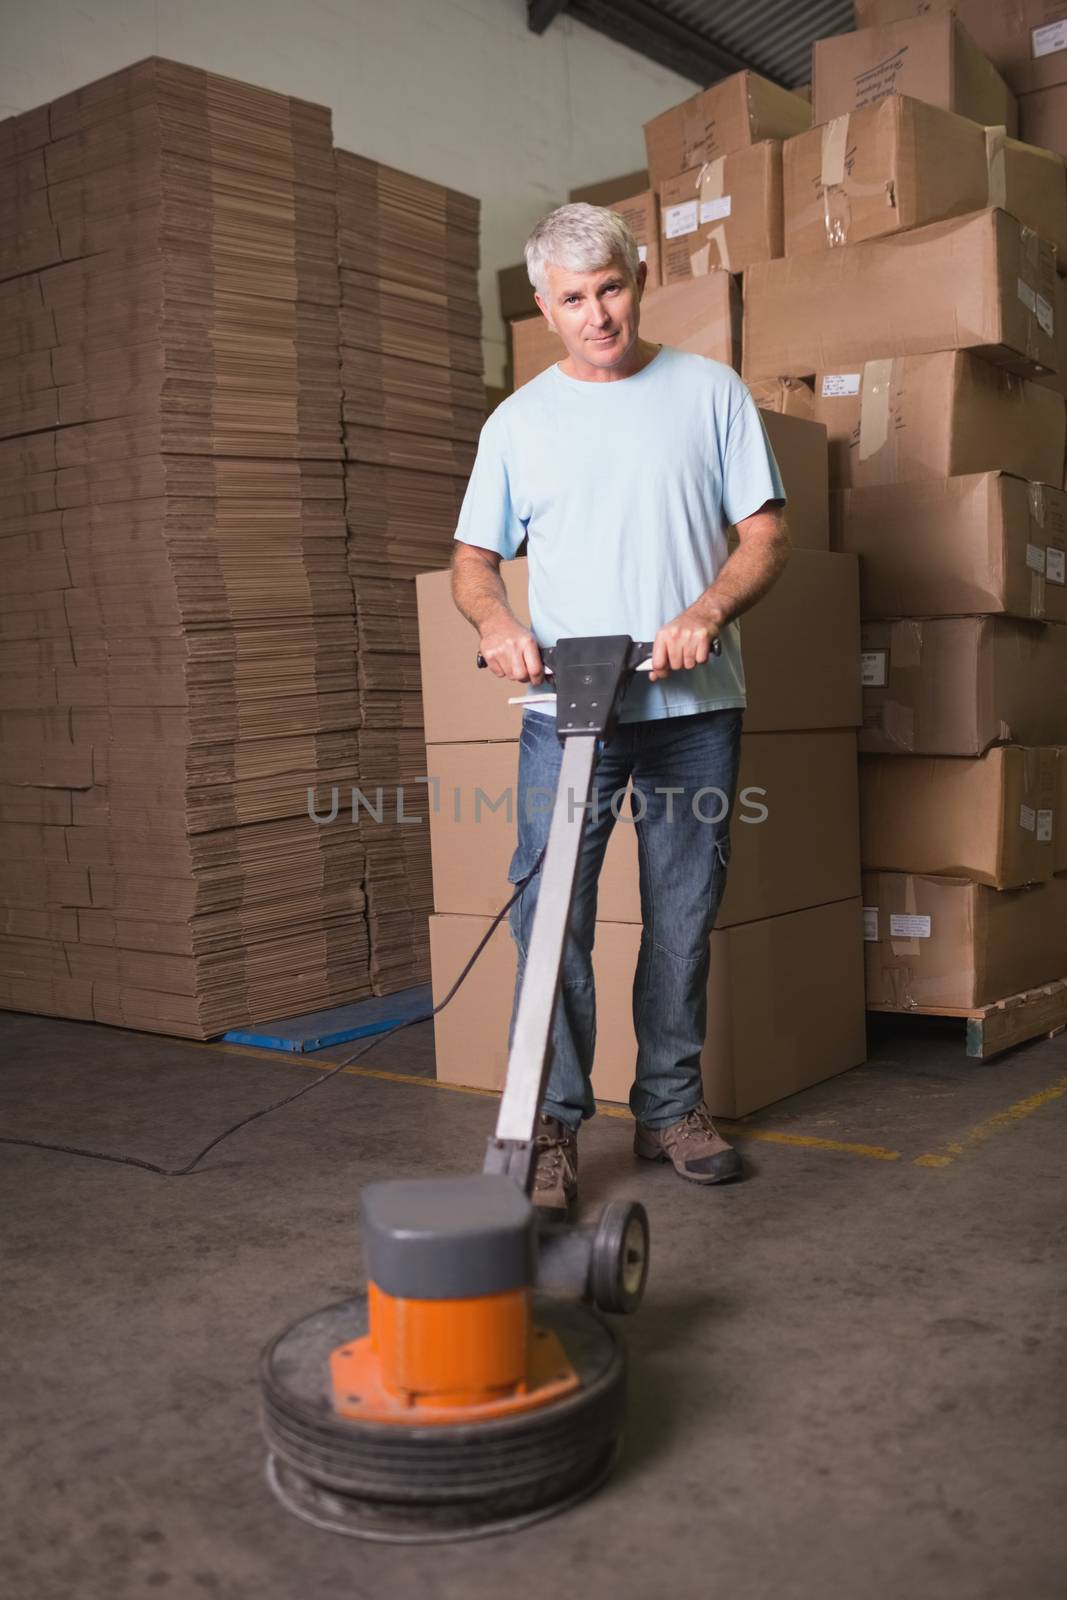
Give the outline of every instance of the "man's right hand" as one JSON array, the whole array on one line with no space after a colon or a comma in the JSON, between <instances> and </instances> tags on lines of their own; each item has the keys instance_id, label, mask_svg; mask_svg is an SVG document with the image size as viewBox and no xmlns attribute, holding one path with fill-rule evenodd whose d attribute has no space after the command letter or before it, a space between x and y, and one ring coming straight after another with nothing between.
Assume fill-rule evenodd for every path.
<instances>
[{"instance_id":1,"label":"man's right hand","mask_svg":"<svg viewBox=\"0 0 1067 1600\"><path fill-rule=\"evenodd\" d=\"M481 635L480 651L488 667L498 678L539 685L544 681L544 668L536 639L530 631L516 624L509 629L493 628Z\"/></svg>"}]
</instances>

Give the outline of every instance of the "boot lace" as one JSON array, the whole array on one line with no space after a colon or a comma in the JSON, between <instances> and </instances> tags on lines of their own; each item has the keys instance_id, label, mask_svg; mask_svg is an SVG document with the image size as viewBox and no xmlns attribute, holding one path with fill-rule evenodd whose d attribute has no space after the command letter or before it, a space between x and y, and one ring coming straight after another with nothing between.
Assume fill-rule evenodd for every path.
<instances>
[{"instance_id":1,"label":"boot lace","mask_svg":"<svg viewBox=\"0 0 1067 1600\"><path fill-rule=\"evenodd\" d=\"M678 1138L687 1139L694 1137L703 1137L707 1135L717 1136L717 1131L706 1106L702 1104L690 1110L682 1120L678 1130Z\"/></svg>"},{"instance_id":2,"label":"boot lace","mask_svg":"<svg viewBox=\"0 0 1067 1600\"><path fill-rule=\"evenodd\" d=\"M566 1176L566 1154L564 1137L546 1129L536 1136L535 1145L538 1153L535 1177L535 1190L545 1190L555 1188Z\"/></svg>"}]
</instances>

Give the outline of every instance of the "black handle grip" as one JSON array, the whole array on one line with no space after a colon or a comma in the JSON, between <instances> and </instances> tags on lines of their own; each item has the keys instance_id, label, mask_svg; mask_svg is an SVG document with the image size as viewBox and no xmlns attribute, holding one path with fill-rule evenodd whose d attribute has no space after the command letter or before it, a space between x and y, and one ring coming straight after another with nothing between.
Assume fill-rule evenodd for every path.
<instances>
[{"instance_id":1,"label":"black handle grip","mask_svg":"<svg viewBox=\"0 0 1067 1600\"><path fill-rule=\"evenodd\" d=\"M632 671L651 658L654 645L650 642L635 642L631 646L628 664ZM551 673L551 665L554 652L552 647L545 647L540 652L547 669ZM721 656L721 638L717 636L711 641L710 654L716 657ZM479 669L485 669L488 665L483 655L479 652L476 657L476 664Z\"/></svg>"}]
</instances>

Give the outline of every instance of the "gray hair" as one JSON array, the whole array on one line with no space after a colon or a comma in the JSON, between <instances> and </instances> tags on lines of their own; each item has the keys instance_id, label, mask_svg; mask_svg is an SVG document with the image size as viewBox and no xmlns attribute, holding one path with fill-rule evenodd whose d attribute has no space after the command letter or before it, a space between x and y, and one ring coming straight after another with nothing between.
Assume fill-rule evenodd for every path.
<instances>
[{"instance_id":1,"label":"gray hair","mask_svg":"<svg viewBox=\"0 0 1067 1600\"><path fill-rule=\"evenodd\" d=\"M639 263L638 247L629 227L620 215L606 208L583 203L567 204L556 209L538 223L526 242L525 253L529 280L538 293L547 296L547 268L549 264L577 272L592 272L618 261L624 266L631 280L636 281Z\"/></svg>"}]
</instances>

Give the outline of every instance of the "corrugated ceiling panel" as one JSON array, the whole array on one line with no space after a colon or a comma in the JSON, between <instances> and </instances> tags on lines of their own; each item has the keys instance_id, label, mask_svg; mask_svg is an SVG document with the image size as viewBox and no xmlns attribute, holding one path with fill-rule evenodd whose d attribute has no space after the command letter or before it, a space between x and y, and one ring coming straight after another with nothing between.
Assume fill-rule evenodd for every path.
<instances>
[{"instance_id":1,"label":"corrugated ceiling panel","mask_svg":"<svg viewBox=\"0 0 1067 1600\"><path fill-rule=\"evenodd\" d=\"M670 18L683 23L767 75L792 87L810 81L810 50L814 40L853 29L853 0L655 0L655 9Z\"/></svg>"}]
</instances>

